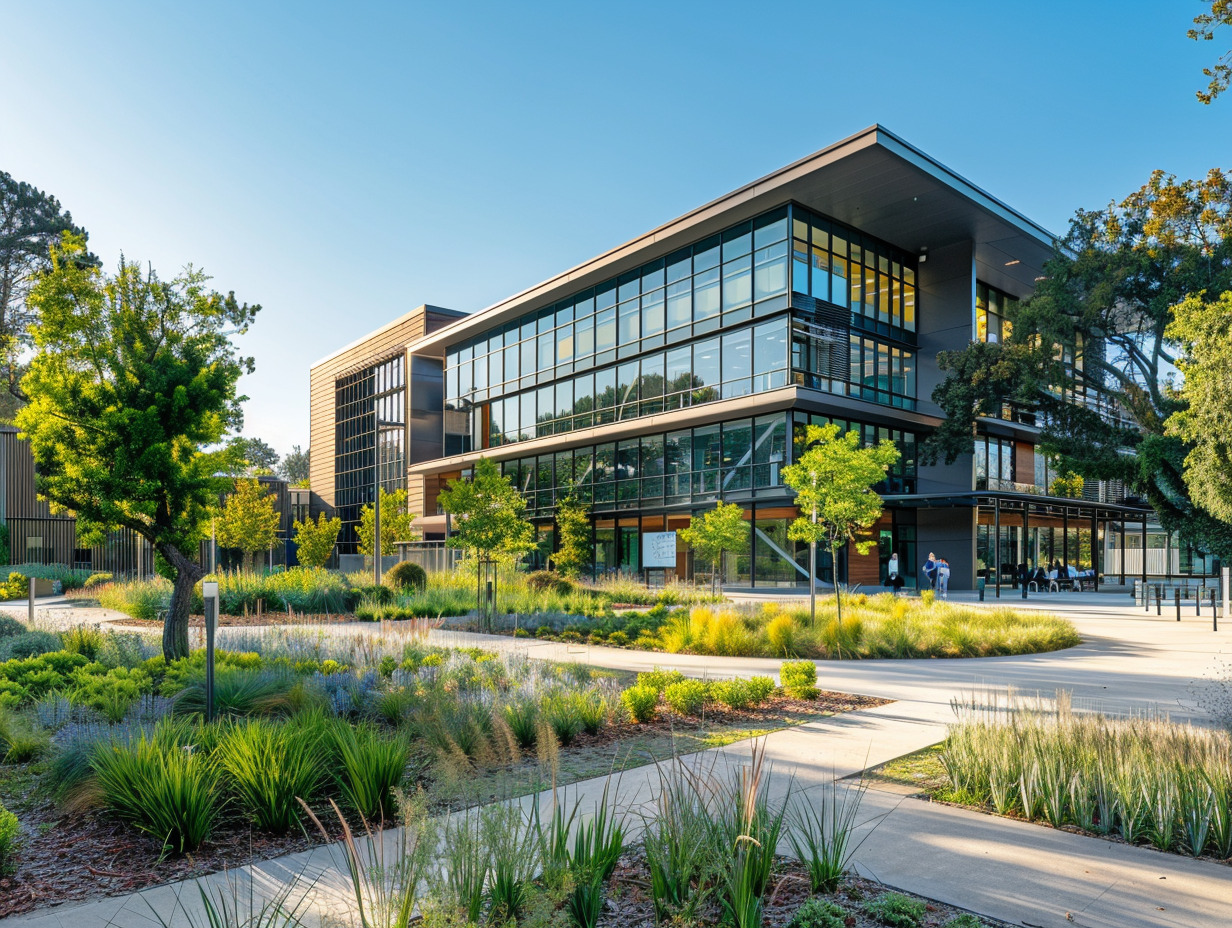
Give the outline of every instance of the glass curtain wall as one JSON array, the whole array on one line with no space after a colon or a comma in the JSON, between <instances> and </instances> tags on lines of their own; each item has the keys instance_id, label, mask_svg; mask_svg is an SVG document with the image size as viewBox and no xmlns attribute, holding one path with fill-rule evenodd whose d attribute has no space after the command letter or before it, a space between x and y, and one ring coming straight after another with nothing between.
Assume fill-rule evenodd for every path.
<instances>
[{"instance_id":1,"label":"glass curtain wall","mask_svg":"<svg viewBox=\"0 0 1232 928\"><path fill-rule=\"evenodd\" d=\"M585 417L593 414L595 423L636 416L786 384L786 322L777 337L782 360L748 356L739 343L742 338L750 345L766 334L750 328L720 347L745 360L743 373L725 377L721 366L696 384L686 377L680 352L668 357L669 348L788 309L788 207L782 207L506 324L446 350L445 380L446 410L467 411L469 434L479 441L462 441L468 451L499 435L498 444L586 426ZM491 403L493 426L481 430L482 408ZM707 343L698 350L710 353L715 345ZM669 365L677 379L669 386Z\"/></svg>"},{"instance_id":2,"label":"glass curtain wall","mask_svg":"<svg viewBox=\"0 0 1232 928\"><path fill-rule=\"evenodd\" d=\"M379 451L380 484L388 493L405 486L406 449L405 408L405 356L400 354L392 358L337 379L335 387L335 502L337 513L343 523L339 538L339 551L353 554L357 545L355 534L362 506L373 502L377 460L374 454ZM377 418L381 423L378 441Z\"/></svg>"}]
</instances>

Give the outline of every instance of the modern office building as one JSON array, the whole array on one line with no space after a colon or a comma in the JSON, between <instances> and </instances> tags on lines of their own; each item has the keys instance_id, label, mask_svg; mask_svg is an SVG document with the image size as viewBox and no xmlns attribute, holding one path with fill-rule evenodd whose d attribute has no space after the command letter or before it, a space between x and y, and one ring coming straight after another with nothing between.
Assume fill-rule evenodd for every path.
<instances>
[{"instance_id":1,"label":"modern office building","mask_svg":"<svg viewBox=\"0 0 1232 928\"><path fill-rule=\"evenodd\" d=\"M1030 294L1055 241L1048 231L878 125L779 170L482 311L464 314L425 305L318 363L312 371L312 503L343 515L342 551L353 551L358 509L372 498L378 452L382 485L407 488L427 544L443 542L449 526L435 504L439 489L487 456L525 493L528 514L551 545L554 507L569 486L591 505L597 571L643 570L643 535L676 530L720 499L742 505L749 525L749 553L729 560L726 581L755 587L806 583L807 553L786 536L796 512L781 472L799 450L808 423L835 422L872 442L891 438L903 455L880 489L887 503L871 553L842 552L836 575L850 583L879 584L890 552L917 566L931 550L950 559L954 588L971 588L978 576L1007 579L1015 564L1063 560L1117 582L1146 570L1148 510L1114 486L1088 483L1079 499L1051 496L1055 475L1035 447L1040 431L1030 415L1015 409L981 422L970 453L951 465L921 463L917 448L943 415L929 397L940 381L937 353L1004 336L1006 306ZM1116 416L1116 406L1104 396L1074 397ZM691 574L691 559L681 545L672 573ZM826 558L823 579L836 574Z\"/></svg>"}]
</instances>

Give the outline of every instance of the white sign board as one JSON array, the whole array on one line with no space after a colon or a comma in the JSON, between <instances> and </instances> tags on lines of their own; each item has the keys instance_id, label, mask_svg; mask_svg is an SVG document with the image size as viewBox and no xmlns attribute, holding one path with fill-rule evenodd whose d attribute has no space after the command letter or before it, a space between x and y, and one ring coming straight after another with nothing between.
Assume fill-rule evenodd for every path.
<instances>
[{"instance_id":1,"label":"white sign board","mask_svg":"<svg viewBox=\"0 0 1232 928\"><path fill-rule=\"evenodd\" d=\"M653 569L660 568L675 568L677 563L677 552L676 531L654 532L643 533L643 568Z\"/></svg>"}]
</instances>

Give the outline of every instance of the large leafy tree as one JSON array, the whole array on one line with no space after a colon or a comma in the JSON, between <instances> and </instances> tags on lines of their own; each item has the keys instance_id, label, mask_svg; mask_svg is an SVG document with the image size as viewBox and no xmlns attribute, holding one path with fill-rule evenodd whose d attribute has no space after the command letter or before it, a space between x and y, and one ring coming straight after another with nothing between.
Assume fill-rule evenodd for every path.
<instances>
[{"instance_id":1,"label":"large leafy tree","mask_svg":"<svg viewBox=\"0 0 1232 928\"><path fill-rule=\"evenodd\" d=\"M1192 499L1183 476L1187 442L1164 425L1186 400L1167 388L1167 379L1178 359L1176 342L1167 334L1175 305L1204 290L1218 293L1232 288L1232 182L1217 168L1202 179L1182 181L1157 171L1141 189L1100 211L1079 211L1031 297L1017 308L1011 338L999 345L973 344L961 352L942 353L938 361L948 375L932 395L948 417L923 446L923 459L951 461L969 451L976 417L997 415L1005 404L1015 404L1035 414L1041 426L1040 451L1087 479L1121 480L1152 503L1164 527L1198 546L1225 555L1232 554L1232 532Z\"/></svg>"},{"instance_id":2,"label":"large leafy tree","mask_svg":"<svg viewBox=\"0 0 1232 928\"><path fill-rule=\"evenodd\" d=\"M35 317L27 298L36 276L50 267L50 248L67 232L78 235L83 245L88 238L85 230L75 225L69 212L63 209L57 199L0 170L0 389L8 395L0 396L0 417L10 419L21 401L19 382L22 369L19 359L20 352L29 347L29 326ZM97 266L97 259L83 248L72 256L73 261Z\"/></svg>"},{"instance_id":3,"label":"large leafy tree","mask_svg":"<svg viewBox=\"0 0 1232 928\"><path fill-rule=\"evenodd\" d=\"M297 486L306 486L310 475L310 449L302 449L298 444L292 446L291 451L284 456L279 471L280 475L292 485Z\"/></svg>"},{"instance_id":4,"label":"large leafy tree","mask_svg":"<svg viewBox=\"0 0 1232 928\"><path fill-rule=\"evenodd\" d=\"M1177 364L1184 381L1176 391L1182 405L1169 417L1167 430L1184 441L1188 450L1184 462L1184 477L1194 501L1223 522L1232 524L1232 291L1225 291L1213 300L1207 300L1203 294L1192 295L1174 308L1174 317L1167 330L1167 336L1179 343L1181 354Z\"/></svg>"},{"instance_id":5,"label":"large leafy tree","mask_svg":"<svg viewBox=\"0 0 1232 928\"><path fill-rule=\"evenodd\" d=\"M315 568L324 567L332 555L342 524L339 517L327 518L325 512L320 512L315 523L309 518L302 522L294 521L294 537L297 547L297 557L301 565Z\"/></svg>"},{"instance_id":6,"label":"large leafy tree","mask_svg":"<svg viewBox=\"0 0 1232 928\"><path fill-rule=\"evenodd\" d=\"M108 530L125 527L147 539L167 564L175 585L163 632L163 653L169 660L187 655L189 609L193 587L205 572L191 555L200 539L203 520L232 481L215 477L227 453L206 451L241 423L241 401L235 390L240 375L253 369L252 360L238 355L231 336L246 332L259 309L208 289L206 275L190 267L170 282L123 260L114 277L79 261L86 254L84 239L69 234L51 250L51 268L39 274L27 301L39 319L30 329L36 352L20 384L29 401L16 418L36 460L38 492L55 506L75 512L79 533L86 539L97 539Z\"/></svg>"},{"instance_id":7,"label":"large leafy tree","mask_svg":"<svg viewBox=\"0 0 1232 928\"><path fill-rule=\"evenodd\" d=\"M558 548L553 557L553 562L562 575L574 579L594 562L589 508L574 492L570 492L557 503L556 520L558 532Z\"/></svg>"},{"instance_id":8,"label":"large leafy tree","mask_svg":"<svg viewBox=\"0 0 1232 928\"><path fill-rule=\"evenodd\" d=\"M789 525L788 538L813 545L826 544L837 571L839 547L852 543L861 554L867 554L876 541L861 536L881 516L884 501L872 488L883 480L889 468L899 460L900 453L892 441L884 440L875 446L863 447L860 433L852 430L842 435L837 424L809 425L806 434L806 448L793 464L783 468L784 483L796 492L796 504L801 514ZM841 625L841 599L836 576L835 588L838 620ZM811 607L815 621L815 597L811 596ZM815 578L810 576L810 585L815 584Z\"/></svg>"},{"instance_id":9,"label":"large leafy tree","mask_svg":"<svg viewBox=\"0 0 1232 928\"><path fill-rule=\"evenodd\" d=\"M243 569L246 573L252 570L254 555L259 552L268 551L276 541L280 518L275 508L272 495L255 478L237 479L234 491L229 494L216 520L216 532L218 541L223 547L239 549L243 556Z\"/></svg>"},{"instance_id":10,"label":"large leafy tree","mask_svg":"<svg viewBox=\"0 0 1232 928\"><path fill-rule=\"evenodd\" d=\"M419 537L413 528L415 515L408 512L407 490L401 488L390 493L381 488L380 499L381 556L390 556L396 553L396 542L414 541ZM367 504L361 510L361 521L357 529L359 552L365 556L373 556L375 543L375 511L372 504Z\"/></svg>"},{"instance_id":11,"label":"large leafy tree","mask_svg":"<svg viewBox=\"0 0 1232 928\"><path fill-rule=\"evenodd\" d=\"M260 475L273 474L279 465L280 457L274 448L260 438L238 436L229 440L228 447L232 453L237 474Z\"/></svg>"},{"instance_id":12,"label":"large leafy tree","mask_svg":"<svg viewBox=\"0 0 1232 928\"><path fill-rule=\"evenodd\" d=\"M734 503L724 503L719 501L715 508L691 519L689 526L679 532L680 539L693 550L696 556L711 563L711 589L715 590L723 555L726 551L738 554L746 552L749 545L749 524L744 520L742 507Z\"/></svg>"}]
</instances>

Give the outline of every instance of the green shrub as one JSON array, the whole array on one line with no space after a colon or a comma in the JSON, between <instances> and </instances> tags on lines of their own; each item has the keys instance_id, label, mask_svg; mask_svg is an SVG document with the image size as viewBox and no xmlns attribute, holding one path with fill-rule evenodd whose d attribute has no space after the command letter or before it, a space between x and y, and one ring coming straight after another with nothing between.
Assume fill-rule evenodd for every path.
<instances>
[{"instance_id":1,"label":"green shrub","mask_svg":"<svg viewBox=\"0 0 1232 928\"><path fill-rule=\"evenodd\" d=\"M427 575L425 570L418 564L408 561L401 561L384 574L387 582L395 589L402 590L409 588L416 590L425 590L427 583Z\"/></svg>"},{"instance_id":2,"label":"green shrub","mask_svg":"<svg viewBox=\"0 0 1232 928\"><path fill-rule=\"evenodd\" d=\"M639 684L624 690L621 694L621 702L634 722L643 723L651 721L655 717L659 695L659 691L652 686Z\"/></svg>"},{"instance_id":3,"label":"green shrub","mask_svg":"<svg viewBox=\"0 0 1232 928\"><path fill-rule=\"evenodd\" d=\"M762 676L753 676L746 681L748 686L752 705L758 706L767 701L776 689L776 685L772 677Z\"/></svg>"},{"instance_id":4,"label":"green shrub","mask_svg":"<svg viewBox=\"0 0 1232 928\"><path fill-rule=\"evenodd\" d=\"M582 641L582 637L581 633L574 629L565 629L560 633L559 638L562 641L568 643L579 643Z\"/></svg>"},{"instance_id":5,"label":"green shrub","mask_svg":"<svg viewBox=\"0 0 1232 928\"><path fill-rule=\"evenodd\" d=\"M24 763L41 755L49 747L50 739L47 733L40 728L33 727L9 708L0 707L0 759L7 763Z\"/></svg>"},{"instance_id":6,"label":"green shrub","mask_svg":"<svg viewBox=\"0 0 1232 928\"><path fill-rule=\"evenodd\" d=\"M61 641L60 636L54 633L45 631L27 631L0 641L0 661L34 657L61 650Z\"/></svg>"},{"instance_id":7,"label":"green shrub","mask_svg":"<svg viewBox=\"0 0 1232 928\"><path fill-rule=\"evenodd\" d=\"M550 570L539 570L528 574L526 578L526 586L531 590L538 592L548 592L563 596L567 596L576 593L578 589L576 584L558 573Z\"/></svg>"},{"instance_id":8,"label":"green shrub","mask_svg":"<svg viewBox=\"0 0 1232 928\"><path fill-rule=\"evenodd\" d=\"M666 687L663 694L666 702L674 711L682 715L699 715L704 707L709 687L705 682L698 680L681 680Z\"/></svg>"},{"instance_id":9,"label":"green shrub","mask_svg":"<svg viewBox=\"0 0 1232 928\"><path fill-rule=\"evenodd\" d=\"M535 637L539 639L548 639L552 637L554 633L553 629L547 625L540 625L535 631Z\"/></svg>"},{"instance_id":10,"label":"green shrub","mask_svg":"<svg viewBox=\"0 0 1232 928\"><path fill-rule=\"evenodd\" d=\"M562 693L555 693L542 701L541 712L562 746L569 746L583 729L583 721L576 693Z\"/></svg>"},{"instance_id":11,"label":"green shrub","mask_svg":"<svg viewBox=\"0 0 1232 928\"><path fill-rule=\"evenodd\" d=\"M932 606L935 600L936 592L932 589L924 589L920 595L921 601L925 607Z\"/></svg>"},{"instance_id":12,"label":"green shrub","mask_svg":"<svg viewBox=\"0 0 1232 928\"><path fill-rule=\"evenodd\" d=\"M114 581L114 576L108 572L94 572L88 576L82 585L82 589L91 589Z\"/></svg>"},{"instance_id":13,"label":"green shrub","mask_svg":"<svg viewBox=\"0 0 1232 928\"><path fill-rule=\"evenodd\" d=\"M8 872L13 869L13 858L20 832L20 823L16 816L0 805L0 873Z\"/></svg>"},{"instance_id":14,"label":"green shrub","mask_svg":"<svg viewBox=\"0 0 1232 928\"><path fill-rule=\"evenodd\" d=\"M90 707L114 724L122 721L135 701L143 694L153 692L153 681L147 673L139 668L131 669L121 667L112 669L104 674L86 674L87 666L73 676L76 682L68 694L75 704Z\"/></svg>"},{"instance_id":15,"label":"green shrub","mask_svg":"<svg viewBox=\"0 0 1232 928\"><path fill-rule=\"evenodd\" d=\"M623 631L617 630L608 634L606 641L609 646L618 647L626 647L629 642L628 635Z\"/></svg>"},{"instance_id":16,"label":"green shrub","mask_svg":"<svg viewBox=\"0 0 1232 928\"><path fill-rule=\"evenodd\" d=\"M842 906L828 900L814 897L809 899L797 910L788 924L786 928L844 928L849 914Z\"/></svg>"},{"instance_id":17,"label":"green shrub","mask_svg":"<svg viewBox=\"0 0 1232 928\"><path fill-rule=\"evenodd\" d=\"M404 777L409 755L408 742L400 735L393 735L368 725L354 726L342 722L331 729L330 745L338 762L342 791L349 805L368 821L391 819L396 809L394 789L400 786Z\"/></svg>"},{"instance_id":18,"label":"green shrub","mask_svg":"<svg viewBox=\"0 0 1232 928\"><path fill-rule=\"evenodd\" d=\"M62 633L62 648L66 651L80 654L92 660L96 659L104 645L105 635L97 626L87 625L78 625Z\"/></svg>"},{"instance_id":19,"label":"green shrub","mask_svg":"<svg viewBox=\"0 0 1232 928\"><path fill-rule=\"evenodd\" d=\"M533 699L527 698L508 703L502 707L503 717L519 747L524 750L531 750L536 746L539 720L539 707Z\"/></svg>"},{"instance_id":20,"label":"green shrub","mask_svg":"<svg viewBox=\"0 0 1232 928\"><path fill-rule=\"evenodd\" d=\"M963 913L953 917L944 923L943 928L986 928L984 922L974 915L970 913Z\"/></svg>"},{"instance_id":21,"label":"green shrub","mask_svg":"<svg viewBox=\"0 0 1232 928\"><path fill-rule=\"evenodd\" d=\"M867 913L889 928L917 928L922 922L926 909L923 902L898 893L889 892L865 903L864 908Z\"/></svg>"},{"instance_id":22,"label":"green shrub","mask_svg":"<svg viewBox=\"0 0 1232 928\"><path fill-rule=\"evenodd\" d=\"M169 607L172 590L172 583L161 576L148 580L117 582L105 585L98 590L98 601L102 607L121 612L133 618L144 620L154 620Z\"/></svg>"},{"instance_id":23,"label":"green shrub","mask_svg":"<svg viewBox=\"0 0 1232 928\"><path fill-rule=\"evenodd\" d=\"M215 754L229 785L259 829L280 834L299 824L301 807L297 799L311 800L325 777L321 738L323 726L294 726L261 720L249 720L224 726Z\"/></svg>"},{"instance_id":24,"label":"green shrub","mask_svg":"<svg viewBox=\"0 0 1232 928\"><path fill-rule=\"evenodd\" d=\"M28 630L25 624L8 615L0 614L0 639L9 638L24 633Z\"/></svg>"},{"instance_id":25,"label":"green shrub","mask_svg":"<svg viewBox=\"0 0 1232 928\"><path fill-rule=\"evenodd\" d=\"M161 737L158 729L151 738L143 736L136 743L124 745L114 742L95 751L90 759L104 804L123 820L163 843L164 847L179 853L193 852L210 836L221 809L222 803L215 766L203 751L187 749L170 737Z\"/></svg>"},{"instance_id":26,"label":"green shrub","mask_svg":"<svg viewBox=\"0 0 1232 928\"><path fill-rule=\"evenodd\" d=\"M752 690L746 681L738 679L713 681L710 688L710 696L717 702L732 709L740 710L749 707L753 701Z\"/></svg>"},{"instance_id":27,"label":"green shrub","mask_svg":"<svg viewBox=\"0 0 1232 928\"><path fill-rule=\"evenodd\" d=\"M597 735L607 722L610 712L608 701L598 693L592 691L575 693L576 711L586 734Z\"/></svg>"},{"instance_id":28,"label":"green shrub","mask_svg":"<svg viewBox=\"0 0 1232 928\"><path fill-rule=\"evenodd\" d=\"M25 584L25 580L29 578L37 578L61 582L61 588L65 591L82 587L91 574L90 570L71 568L56 564L23 564L10 567L10 577L15 574L23 579L23 591L20 597L27 595L28 588Z\"/></svg>"},{"instance_id":29,"label":"green shrub","mask_svg":"<svg viewBox=\"0 0 1232 928\"><path fill-rule=\"evenodd\" d=\"M383 584L370 584L356 589L357 593L365 600L378 605L388 605L393 603L396 597L395 591L390 587Z\"/></svg>"},{"instance_id":30,"label":"green shrub","mask_svg":"<svg viewBox=\"0 0 1232 928\"><path fill-rule=\"evenodd\" d=\"M782 662L780 669L780 678L785 693L792 698L802 700L811 700L816 698L819 692L816 683L816 666L812 661L803 660Z\"/></svg>"},{"instance_id":31,"label":"green shrub","mask_svg":"<svg viewBox=\"0 0 1232 928\"><path fill-rule=\"evenodd\" d=\"M637 684L654 688L657 693L662 693L672 684L682 682L685 678L682 672L675 670L666 670L656 667L651 671L638 673L636 680Z\"/></svg>"}]
</instances>

